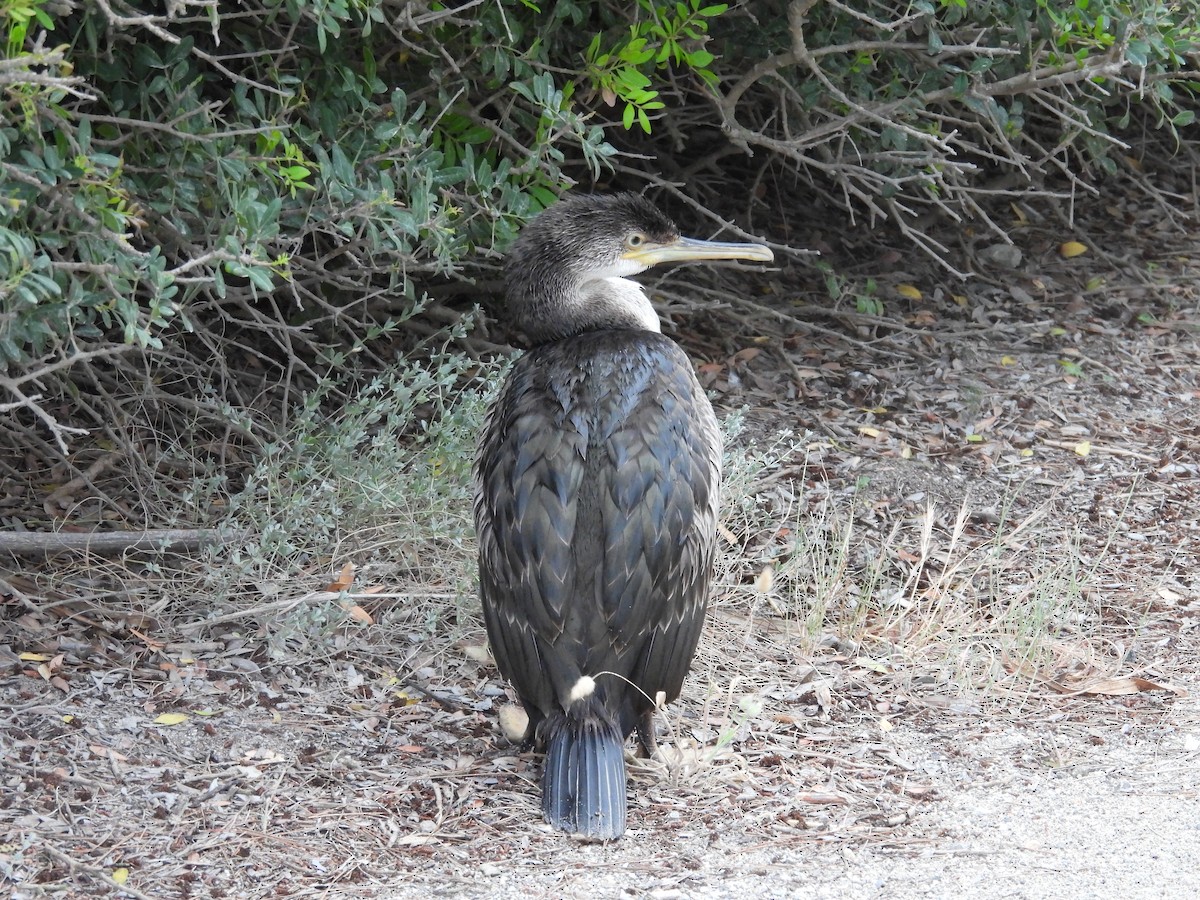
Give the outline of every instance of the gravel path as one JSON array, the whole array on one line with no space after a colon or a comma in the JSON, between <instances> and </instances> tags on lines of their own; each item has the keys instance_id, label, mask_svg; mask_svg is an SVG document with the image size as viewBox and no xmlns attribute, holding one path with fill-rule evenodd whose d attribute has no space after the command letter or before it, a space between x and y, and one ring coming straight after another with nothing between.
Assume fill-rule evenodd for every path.
<instances>
[{"instance_id":1,"label":"gravel path","mask_svg":"<svg viewBox=\"0 0 1200 900\"><path fill-rule=\"evenodd\" d=\"M695 897L915 898L1090 898L1200 897L1200 709L1194 698L1178 702L1164 723L1141 737L1120 734L1121 729L1088 729L1082 740L1011 722L975 740L956 740L951 727L922 747L919 736L899 736L907 757L932 778L945 799L927 806L914 824L914 846L906 847L902 838L894 848L863 847L755 854L739 859L739 867L761 867L768 875L734 875L719 887L712 885L681 895ZM1031 754L1045 754L1041 769L1031 770L1021 763ZM1054 752L1070 759L1055 766Z\"/></svg>"},{"instance_id":2,"label":"gravel path","mask_svg":"<svg viewBox=\"0 0 1200 900\"><path fill-rule=\"evenodd\" d=\"M444 897L571 897L575 900L645 897L661 900L808 898L815 900L950 898L1036 900L1066 898L1191 898L1200 896L1200 706L1192 693L1150 717L1132 713L1127 722L1090 723L1097 709L1087 700L1071 719L1029 721L1017 713L941 720L932 730L898 728L887 737L898 756L911 766L914 776L933 783L941 799L921 805L912 820L882 840L759 844L748 848L738 822L730 821L700 835L684 829L673 844L661 834L633 830L617 846L576 845L549 864L544 856L535 862L518 853L475 870L458 869L456 882L432 893ZM429 897L429 890L397 885L388 897Z\"/></svg>"}]
</instances>

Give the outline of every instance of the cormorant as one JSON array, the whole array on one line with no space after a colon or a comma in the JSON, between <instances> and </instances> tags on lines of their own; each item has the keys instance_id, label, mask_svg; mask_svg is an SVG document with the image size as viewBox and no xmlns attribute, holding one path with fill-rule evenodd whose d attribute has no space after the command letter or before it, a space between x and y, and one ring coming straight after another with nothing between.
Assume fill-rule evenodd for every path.
<instances>
[{"instance_id":1,"label":"cormorant","mask_svg":"<svg viewBox=\"0 0 1200 900\"><path fill-rule=\"evenodd\" d=\"M547 208L528 223L505 258L507 316L528 338L532 348L514 365L486 420L475 465L474 511L479 543L480 590L489 642L500 672L513 684L529 718L524 740L545 744L542 810L547 821L561 830L601 840L620 837L626 822L625 740L636 727L643 753L653 754L655 703L676 699L698 643L712 574L722 447L716 417L685 353L661 332L658 318L642 286L626 278L658 263L697 259L772 260L766 246L699 241L680 237L676 226L651 203L635 194L575 196Z\"/></svg>"}]
</instances>

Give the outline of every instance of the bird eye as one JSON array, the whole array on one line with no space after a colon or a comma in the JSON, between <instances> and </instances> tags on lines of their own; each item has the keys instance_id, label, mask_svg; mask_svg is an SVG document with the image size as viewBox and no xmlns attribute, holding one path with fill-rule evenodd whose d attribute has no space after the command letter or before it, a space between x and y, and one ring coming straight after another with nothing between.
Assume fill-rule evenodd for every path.
<instances>
[{"instance_id":1,"label":"bird eye","mask_svg":"<svg viewBox=\"0 0 1200 900\"><path fill-rule=\"evenodd\" d=\"M645 235L636 232L629 235L626 240L626 245L631 249L640 247L645 243L646 239Z\"/></svg>"}]
</instances>

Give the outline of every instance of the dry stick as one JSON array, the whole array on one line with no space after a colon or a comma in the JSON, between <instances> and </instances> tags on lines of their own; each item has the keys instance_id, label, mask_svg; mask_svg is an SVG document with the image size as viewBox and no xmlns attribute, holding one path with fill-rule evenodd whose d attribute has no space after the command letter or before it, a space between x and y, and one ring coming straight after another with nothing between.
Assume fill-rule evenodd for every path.
<instances>
[{"instance_id":1,"label":"dry stick","mask_svg":"<svg viewBox=\"0 0 1200 900\"><path fill-rule=\"evenodd\" d=\"M1093 451L1119 457L1130 458L1152 463L1160 463L1161 457L1119 447L1092 443L1090 449ZM1077 452L1078 442L1063 441L1050 439L1042 439L1040 444L1058 449L1072 450Z\"/></svg>"},{"instance_id":2,"label":"dry stick","mask_svg":"<svg viewBox=\"0 0 1200 900\"><path fill-rule=\"evenodd\" d=\"M803 167L846 170L845 163L827 162L823 164L802 152L805 146L811 146L813 135L807 135L804 141L775 139L742 125L737 119L736 108L741 97L755 83L794 65L803 65L817 77L824 80L814 51L806 46L803 32L806 14L818 0L795 0L788 8L793 40L792 51L767 60L756 66L724 95L715 98L723 129L731 141L748 152L754 147L761 147L793 160ZM1082 61L1074 60L1062 65L1046 66L990 84L975 85L972 92L974 96L998 97L1029 92L1044 85L1054 85L1065 88L1099 76L1115 77L1125 66L1115 49L1099 57ZM852 103L853 114L845 117L841 122L828 123L825 128L839 129L845 121L871 122L901 128L901 124L893 121L888 117L906 101L901 100L870 107ZM860 200L869 209L887 215L862 188L843 178L841 185L844 191ZM924 95L926 105L955 97L954 88L950 87ZM923 144L944 148L948 140L938 141L921 131L911 135ZM879 174L863 172L862 177L880 178ZM839 48L823 48L823 53L832 52Z\"/></svg>"},{"instance_id":3,"label":"dry stick","mask_svg":"<svg viewBox=\"0 0 1200 900\"><path fill-rule=\"evenodd\" d=\"M101 781L44 767L35 767L10 758L5 761L6 766L46 781L59 781L86 786L101 791L111 790L114 786L111 782ZM61 711L45 707L44 710L48 715L57 712L61 716Z\"/></svg>"},{"instance_id":4,"label":"dry stick","mask_svg":"<svg viewBox=\"0 0 1200 900\"><path fill-rule=\"evenodd\" d=\"M130 550L180 550L187 551L232 543L246 536L240 532L225 532L218 529L167 529L163 530L78 533L0 533L0 552L15 555L49 555L62 551L81 551L101 554L122 552Z\"/></svg>"},{"instance_id":5,"label":"dry stick","mask_svg":"<svg viewBox=\"0 0 1200 900\"><path fill-rule=\"evenodd\" d=\"M118 452L105 454L94 461L87 469L53 491L43 502L43 508L53 516L48 507L54 504L59 500L68 496L77 489L83 487L94 487L94 480L107 469L116 464L121 458L122 454Z\"/></svg>"},{"instance_id":6,"label":"dry stick","mask_svg":"<svg viewBox=\"0 0 1200 900\"><path fill-rule=\"evenodd\" d=\"M831 337L869 353L878 353L897 358L915 358L928 362L935 362L934 358L926 354L908 347L902 347L885 338L868 341L861 341L836 330L824 327L795 317L787 312L743 298L737 298L735 305L748 308L760 314L793 324L797 328ZM871 324L882 324L908 331L904 326L891 326L884 322L871 320ZM854 314L845 313L847 317ZM828 310L823 311L828 314Z\"/></svg>"}]
</instances>

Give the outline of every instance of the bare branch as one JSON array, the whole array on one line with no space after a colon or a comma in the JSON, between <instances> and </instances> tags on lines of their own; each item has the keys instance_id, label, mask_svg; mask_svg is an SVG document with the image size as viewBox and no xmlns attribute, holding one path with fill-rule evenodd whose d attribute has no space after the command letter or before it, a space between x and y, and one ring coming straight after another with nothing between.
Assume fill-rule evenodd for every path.
<instances>
[{"instance_id":1,"label":"bare branch","mask_svg":"<svg viewBox=\"0 0 1200 900\"><path fill-rule=\"evenodd\" d=\"M244 534L227 532L217 529L167 529L129 532L113 531L105 532L79 533L0 532L0 552L12 555L30 555L47 556L66 551L101 554L111 554L139 550L161 551L166 550L189 551L232 543L245 538Z\"/></svg>"}]
</instances>

